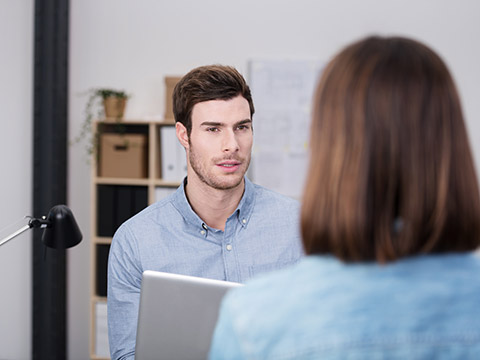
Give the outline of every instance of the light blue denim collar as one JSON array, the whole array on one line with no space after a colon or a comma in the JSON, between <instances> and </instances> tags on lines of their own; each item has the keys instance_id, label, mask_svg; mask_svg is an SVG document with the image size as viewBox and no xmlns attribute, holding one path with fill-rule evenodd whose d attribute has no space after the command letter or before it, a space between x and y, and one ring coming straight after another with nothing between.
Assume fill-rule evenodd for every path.
<instances>
[{"instance_id":1,"label":"light blue denim collar","mask_svg":"<svg viewBox=\"0 0 480 360\"><path fill-rule=\"evenodd\" d=\"M244 179L245 183L245 188L244 193L236 209L233 213L227 220L228 222L232 217L236 217L238 221L243 227L247 226L253 211L256 197L256 191L255 186L245 175ZM174 194L173 201L174 206L184 218L186 222L200 228L204 227L204 222L193 210L187 199L185 191L185 186L187 183L187 176Z\"/></svg>"}]
</instances>

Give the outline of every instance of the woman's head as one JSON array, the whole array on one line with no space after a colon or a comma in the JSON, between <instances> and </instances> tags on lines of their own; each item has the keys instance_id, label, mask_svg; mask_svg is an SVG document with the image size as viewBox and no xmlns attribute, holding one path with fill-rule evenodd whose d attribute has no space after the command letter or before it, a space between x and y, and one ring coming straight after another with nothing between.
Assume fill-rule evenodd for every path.
<instances>
[{"instance_id":1,"label":"woman's head","mask_svg":"<svg viewBox=\"0 0 480 360\"><path fill-rule=\"evenodd\" d=\"M414 254L471 250L480 246L480 202L478 186L459 99L454 83L444 62L431 49L411 39L370 37L349 46L339 53L325 68L315 95L311 134L311 160L302 209L302 233L306 254L330 253L346 261L371 261L386 262Z\"/></svg>"}]
</instances>

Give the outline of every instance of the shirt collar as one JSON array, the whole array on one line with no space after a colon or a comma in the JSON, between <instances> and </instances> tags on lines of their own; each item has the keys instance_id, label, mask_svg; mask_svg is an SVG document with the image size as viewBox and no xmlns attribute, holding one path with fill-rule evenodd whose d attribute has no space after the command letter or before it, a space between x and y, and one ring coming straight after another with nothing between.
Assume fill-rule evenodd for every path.
<instances>
[{"instance_id":1,"label":"shirt collar","mask_svg":"<svg viewBox=\"0 0 480 360\"><path fill-rule=\"evenodd\" d=\"M236 209L229 218L236 216L239 223L243 226L247 226L254 208L255 200L255 185L246 177L244 177L245 183L245 191ZM185 184L188 182L186 177L180 186L173 196L173 203L175 207L184 218L187 223L192 224L196 227L201 227L204 223L202 219L193 211L187 199L185 191Z\"/></svg>"},{"instance_id":2,"label":"shirt collar","mask_svg":"<svg viewBox=\"0 0 480 360\"><path fill-rule=\"evenodd\" d=\"M256 195L255 190L255 185L246 177L244 177L245 183L245 190L241 200L234 213L237 213L237 218L241 225L245 227L248 223L252 214L255 202Z\"/></svg>"}]
</instances>

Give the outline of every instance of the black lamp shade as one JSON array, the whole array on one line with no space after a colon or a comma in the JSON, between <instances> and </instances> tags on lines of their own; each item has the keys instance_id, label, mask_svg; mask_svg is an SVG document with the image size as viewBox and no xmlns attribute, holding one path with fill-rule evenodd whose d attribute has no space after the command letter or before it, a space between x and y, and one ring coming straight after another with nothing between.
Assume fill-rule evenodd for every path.
<instances>
[{"instance_id":1,"label":"black lamp shade","mask_svg":"<svg viewBox=\"0 0 480 360\"><path fill-rule=\"evenodd\" d=\"M47 216L48 224L44 231L42 238L42 242L48 247L58 249L64 249L72 247L78 244L82 239L82 235L80 230L70 209L64 205L57 205L52 207Z\"/></svg>"}]
</instances>

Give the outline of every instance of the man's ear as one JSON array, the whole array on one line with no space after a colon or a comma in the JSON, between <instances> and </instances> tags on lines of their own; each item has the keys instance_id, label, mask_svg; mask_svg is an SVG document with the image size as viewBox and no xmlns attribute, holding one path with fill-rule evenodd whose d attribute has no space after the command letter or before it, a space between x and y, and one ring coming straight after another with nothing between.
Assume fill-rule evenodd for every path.
<instances>
[{"instance_id":1,"label":"man's ear","mask_svg":"<svg viewBox=\"0 0 480 360\"><path fill-rule=\"evenodd\" d=\"M176 135L178 139L182 146L186 149L188 149L189 145L187 130L186 128L182 123L178 122L175 125L176 131Z\"/></svg>"}]
</instances>

